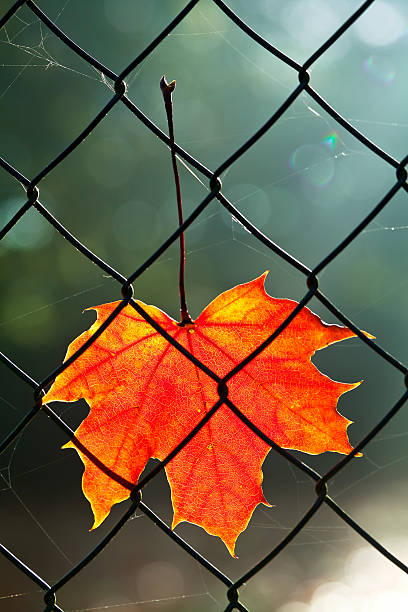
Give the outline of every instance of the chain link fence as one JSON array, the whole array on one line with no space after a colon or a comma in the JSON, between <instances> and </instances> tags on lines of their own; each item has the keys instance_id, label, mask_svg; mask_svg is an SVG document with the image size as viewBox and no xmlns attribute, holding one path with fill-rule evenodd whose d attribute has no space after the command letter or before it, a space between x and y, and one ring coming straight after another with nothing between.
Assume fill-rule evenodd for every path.
<instances>
[{"instance_id":1,"label":"chain link fence","mask_svg":"<svg viewBox=\"0 0 408 612\"><path fill-rule=\"evenodd\" d=\"M137 509L152 521L172 540L224 585L226 597L225 612L247 609L240 599L239 589L275 558L296 537L323 506L327 506L353 530L403 572L408 573L408 567L365 530L329 496L329 483L377 435L402 407L408 398L407 390L385 415L355 446L354 450L321 475L290 452L279 447L247 418L228 397L228 381L272 342L314 297L342 324L350 328L367 347L399 372L408 387L408 371L405 365L363 334L344 313L319 290L318 275L329 266L391 201L397 193L408 190L406 165L408 156L397 161L354 127L323 99L312 85L309 69L369 8L375 0L366 0L302 66L268 42L250 27L221 0L213 0L214 4L239 28L258 45L297 73L299 83L266 123L214 170L209 169L177 144L173 145L177 154L209 183L210 191L187 218L139 268L126 278L71 234L40 200L40 183L68 156L73 155L80 144L116 106L122 105L157 138L170 147L170 140L127 96L126 79L162 42L181 23L200 0L191 0L144 50L118 74L111 70L74 42L32 0L18 0L0 20L1 29L15 16L23 5L28 9L65 45L103 75L112 85L112 97L80 134L32 179L28 178L1 157L1 168L25 188L27 196L25 203L0 231L1 240L33 208L74 248L117 282L123 296L120 304L83 347L67 361L38 382L5 354L0 354L2 363L34 391L34 405L1 443L0 450L4 452L42 411L53 423L72 439L73 431L49 406L41 404L44 392L58 375L96 340L125 306L130 305L163 337L218 384L219 399L206 416L170 454L166 459L150 470L131 491L129 507L122 517L92 551L54 583L50 584L31 567L2 544L0 550L3 556L44 591L43 612L63 611L63 604L56 603L59 591L68 583L106 547ZM268 339L224 378L199 361L161 328L133 298L132 284L178 239L181 233L194 223L214 199L244 226L260 243L303 275L306 285L304 296L291 314ZM314 503L274 549L237 580L232 580L167 526L141 499L141 491L201 429L223 403L251 430L294 467L309 478L317 496ZM221 176L274 126L302 93L306 94L334 120L370 151L395 170L395 182L371 210L340 243L336 246L311 270L264 234L239 211L223 194ZM81 445L81 451L103 471L119 482L121 478L113 473Z\"/></svg>"}]
</instances>

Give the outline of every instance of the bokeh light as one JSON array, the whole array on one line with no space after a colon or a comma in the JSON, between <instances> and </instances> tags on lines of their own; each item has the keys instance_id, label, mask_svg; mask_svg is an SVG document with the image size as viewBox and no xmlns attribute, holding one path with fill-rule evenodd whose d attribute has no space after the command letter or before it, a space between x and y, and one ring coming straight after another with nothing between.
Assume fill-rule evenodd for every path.
<instances>
[{"instance_id":1,"label":"bokeh light","mask_svg":"<svg viewBox=\"0 0 408 612\"><path fill-rule=\"evenodd\" d=\"M336 147L338 143L338 134L335 132L333 132L329 134L321 141L323 145L330 150L334 150Z\"/></svg>"},{"instance_id":2,"label":"bokeh light","mask_svg":"<svg viewBox=\"0 0 408 612\"><path fill-rule=\"evenodd\" d=\"M396 69L393 63L388 59L384 57L377 55L370 55L364 62L364 67L366 72L371 78L380 83L385 84L390 84L394 79L396 75Z\"/></svg>"},{"instance_id":3,"label":"bokeh light","mask_svg":"<svg viewBox=\"0 0 408 612\"><path fill-rule=\"evenodd\" d=\"M36 210L31 208L4 238L1 243L1 252L6 248L13 250L29 250L39 248L48 244L52 237L52 232L51 227ZM11 198L2 203L0 210L0 227L3 227L17 212L24 205L24 199Z\"/></svg>"},{"instance_id":4,"label":"bokeh light","mask_svg":"<svg viewBox=\"0 0 408 612\"><path fill-rule=\"evenodd\" d=\"M306 182L318 188L323 188L329 184L333 178L335 173L335 161L328 151L326 146L307 144L297 147L290 157L289 163L291 168ZM331 147L334 139L329 141Z\"/></svg>"},{"instance_id":5,"label":"bokeh light","mask_svg":"<svg viewBox=\"0 0 408 612\"><path fill-rule=\"evenodd\" d=\"M335 4L325 2L324 0L298 0L294 2L286 2L282 4L281 17L282 24L291 36L296 35L297 40L300 45L309 48L313 47L322 43L325 38L336 29L337 19ZM302 23L302 27L298 26Z\"/></svg>"},{"instance_id":6,"label":"bokeh light","mask_svg":"<svg viewBox=\"0 0 408 612\"><path fill-rule=\"evenodd\" d=\"M338 580L329 580L316 586L308 601L290 601L279 607L278 612L383 612L386 608L394 612L405 612L408 599L408 583L405 575L397 568L371 547L363 546L351 552L344 562L343 573ZM408 558L408 538L402 538L397 541L384 541L386 547L397 552L401 559Z\"/></svg>"},{"instance_id":7,"label":"bokeh light","mask_svg":"<svg viewBox=\"0 0 408 612\"><path fill-rule=\"evenodd\" d=\"M378 0L372 4L357 22L354 27L359 39L367 45L381 47L389 45L396 42L405 33L406 27L406 23L403 15L394 3Z\"/></svg>"}]
</instances>

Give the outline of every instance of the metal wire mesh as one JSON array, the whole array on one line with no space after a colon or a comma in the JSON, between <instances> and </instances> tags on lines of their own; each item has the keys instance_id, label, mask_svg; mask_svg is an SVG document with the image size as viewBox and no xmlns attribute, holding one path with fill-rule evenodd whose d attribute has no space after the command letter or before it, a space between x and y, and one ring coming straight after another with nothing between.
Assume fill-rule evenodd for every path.
<instances>
[{"instance_id":1,"label":"metal wire mesh","mask_svg":"<svg viewBox=\"0 0 408 612\"><path fill-rule=\"evenodd\" d=\"M135 68L154 51L201 0L191 0L151 43L117 75L70 39L32 0L18 0L0 20L2 28L24 4L62 42L112 82L114 93L109 101L80 134L30 181L2 158L1 167L26 188L27 200L0 232L0 240L34 207L58 233L84 256L117 281L124 299L88 341L68 360L39 382L34 380L6 355L0 354L2 362L33 389L35 402L33 407L1 443L0 452L4 451L42 411L71 438L73 433L67 424L48 406L42 404L42 398L48 385L98 338L125 306L130 305L163 337L217 383L219 399L203 419L178 446L131 490L129 508L118 522L93 550L52 586L2 544L0 550L5 557L44 591L45 612L64 610L56 601L58 591L102 551L128 520L137 508L225 586L228 601L224 612L248 609L240 602L238 589L278 555L306 525L322 506L326 505L382 555L407 574L408 567L343 511L328 493L329 483L380 431L394 416L408 399L408 390L404 393L372 430L363 437L351 452L325 473L320 474L286 450L279 447L246 417L228 397L228 382L248 363L276 339L310 300L314 297L343 324L349 327L363 343L399 372L408 386L408 371L406 367L358 329L349 318L327 299L319 289L318 274L331 264L384 208L400 190L408 191L406 164L408 156L398 161L358 131L321 97L311 84L309 69L375 1L367 0L341 26L338 30L301 65L270 44L254 31L221 0L213 0L214 4L251 39L298 74L299 83L268 121L213 172L175 143L176 153L208 180L210 191L183 223L138 269L127 278L114 269L83 244L56 219L39 200L39 185L66 157L70 155L116 105L122 104L153 134L170 146L170 139L126 96L126 79ZM291 314L267 340L243 361L222 378L191 354L161 328L133 298L132 284L163 254L215 199L230 213L260 242L276 255L305 276L307 291ZM359 224L312 270L286 252L246 219L223 194L220 176L229 168L269 130L274 126L302 92L306 93L339 124L373 153L395 169L395 183ZM197 433L224 403L238 418L277 453L310 478L315 487L316 501L275 548L235 582L229 578L170 529L141 499L140 492ZM123 484L119 476L113 473L76 440L77 447L104 472Z\"/></svg>"}]
</instances>

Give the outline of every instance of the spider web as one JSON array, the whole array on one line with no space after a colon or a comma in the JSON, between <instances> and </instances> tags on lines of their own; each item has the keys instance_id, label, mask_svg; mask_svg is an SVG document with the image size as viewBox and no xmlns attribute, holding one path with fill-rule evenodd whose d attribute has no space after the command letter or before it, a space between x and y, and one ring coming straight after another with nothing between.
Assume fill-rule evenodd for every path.
<instances>
[{"instance_id":1,"label":"spider web","mask_svg":"<svg viewBox=\"0 0 408 612\"><path fill-rule=\"evenodd\" d=\"M278 128L223 175L224 192L258 227L310 266L353 227L392 180L392 174L303 94L281 119ZM220 106L211 114L211 94L201 101L205 87L191 94L195 81L184 72L185 86L176 72L180 56L197 42L239 66L243 81L259 79L269 96L284 97L293 86L290 76L251 47L209 1L205 3L168 38L166 51L156 50L128 80L130 96L146 105L143 110L165 130L160 96L152 93L160 76L157 67L168 48L174 55L161 62L169 77L178 79L175 103L177 141L212 168L267 118L274 106L258 100L249 125L219 121ZM82 472L72 457L58 450L65 441L44 418L40 427L31 427L12 446L0 467L3 525L13 516L12 526L22 533L19 551L52 581L68 569L101 537L101 532L87 534L89 512L78 492L66 511L65 486L73 496ZM360 608L369 597L373 610L385 592L393 598L395 611L407 592L397 572L328 514L308 525L286 552L247 587L248 599L255 610L275 601L279 612L316 612L338 601ZM94 610L221 610L225 595L201 567L192 563L156 534L145 517L135 516L108 550L70 593L68 586L60 595L68 598L67 612ZM382 345L402 359L405 355L404 333L388 335L405 326L404 236L408 221L401 197L364 231L354 247L321 275L329 296L359 324L383 337ZM6 347L40 378L62 358L61 346L43 363L36 362L39 338L56 330L67 314L116 295L111 280L76 260L64 245L51 271L57 281L51 291L38 291L38 279L23 292L7 275L5 285L10 296L1 312L0 331L4 331ZM299 299L305 290L298 275L257 243L239 222L214 205L186 232L191 300L196 313L217 293L270 267L274 274L272 293ZM399 489L408 458L403 446L408 430L402 418L372 442L359 466L352 466L333 483L333 495L407 559L407 539L392 540L404 527L403 511L407 501ZM109 202L118 186L98 176L106 193L104 212L111 222L110 249L99 231L86 231L90 219L74 218L81 209L79 190L72 186L73 212L67 214L67 197L55 181L40 187L45 204L91 247L128 273L154 249L141 238L148 227L157 247L176 225L168 153L160 143L146 157L157 155L148 167L166 187L152 192L160 197L154 224L148 214L154 198L145 205L139 248L123 240L129 193L120 201ZM52 73L64 87L80 89L79 99L95 81L103 92L113 89L105 77L58 46L52 34L29 12L20 11L2 33L1 47L6 48L7 60L1 64L0 102L6 116L19 98L27 76ZM232 562L225 558L224 550L194 526L182 525L179 532L233 576L269 550L288 531L311 499L305 480L281 460L270 456L265 471L265 492L277 509L257 510L242 540L241 560ZM341 411L354 419L356 441L384 411L397 378L353 340L316 358L324 372L344 380L366 377L368 389L361 389L360 400L341 405ZM393 119L384 120L381 108L365 105L363 118L352 109L347 83L330 102L345 106L344 117L397 157L408 125ZM43 266L56 244L44 224L36 226L32 216L33 231L15 229L6 240L1 256L22 261L25 280L33 272L27 259L38 255ZM175 312L177 251L171 249L152 267L149 282L141 283L141 298ZM0 594L0 610L38 610L39 593L14 572ZM202 198L209 186L194 170L181 160L185 210ZM11 423L31 405L13 380L0 396L1 405ZM127 128L145 144L152 136L141 134L145 128L128 128L135 120L118 111L117 120L104 123L100 131L115 151L112 136ZM72 26L80 10L77 1L54 2L48 13L57 24ZM169 524L172 516L164 478L145 495ZM90 163L83 172L80 160L55 171L59 183L69 182L72 173L94 186L96 172ZM5 176L6 218L20 197ZM60 412L69 423L76 426L87 409L62 408ZM401 81L380 84L392 101L401 96ZM11 147L12 163L23 161L22 172L39 169ZM87 325L75 316L66 333L68 341ZM383 576L379 587L369 592L364 579L369 573ZM260 27L261 19L239 2L240 14ZM351 36L350 65L362 61L361 52ZM22 336L38 326L36 341L30 349ZM163 289L154 288L168 275L172 279L163 305ZM145 556L135 554L135 543L144 531L148 534L142 547ZM209 130L194 124L200 113L208 112ZM100 143L93 146L92 137L82 145L87 155L94 156ZM322 73L322 95L330 97L330 78ZM385 71L377 68L366 80L380 83ZM331 458L310 458L310 465L330 466ZM144 35L148 41L157 30L153 16ZM346 275L353 290L345 291L339 280ZM381 516L392 515L395 523L389 530ZM340 51L327 61L329 66L344 57ZM227 278L214 272L223 260ZM315 569L308 567L312 554L320 559ZM354 567L363 559L367 568L359 574ZM247 112L245 103L237 106L236 116ZM98 589L90 585L112 573ZM322 7L320 2L308 2L308 10ZM126 31L114 23L118 40ZM70 474L68 485L58 476L61 472ZM14 531L5 538L15 549ZM146 204L149 189L144 189L140 201ZM221 64L217 81L226 78ZM131 45L126 50L132 58L136 48ZM24 142L23 134L16 133L16 142ZM74 260L76 275L67 270ZM81 121L71 131L77 135ZM287 2L295 10L299 3ZM129 140L118 143L129 148ZM307 53L300 45L297 54ZM357 287L365 276L364 288Z\"/></svg>"}]
</instances>

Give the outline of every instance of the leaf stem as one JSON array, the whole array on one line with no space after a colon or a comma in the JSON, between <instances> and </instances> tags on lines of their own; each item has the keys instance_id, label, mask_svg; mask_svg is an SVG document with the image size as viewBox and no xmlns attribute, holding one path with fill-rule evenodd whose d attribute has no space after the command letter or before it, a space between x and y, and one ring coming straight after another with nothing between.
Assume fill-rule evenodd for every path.
<instances>
[{"instance_id":1,"label":"leaf stem","mask_svg":"<svg viewBox=\"0 0 408 612\"><path fill-rule=\"evenodd\" d=\"M160 87L163 95L169 131L170 147L176 192L178 212L179 225L183 224L183 217L181 191L176 155L174 145L175 141L174 136L172 93L175 88L176 84L175 80L167 84L164 74L160 81ZM190 316L187 309L184 279L185 281L185 245L184 232L181 232L179 239L180 251L179 274L180 313L181 317L180 326L194 323Z\"/></svg>"}]
</instances>

